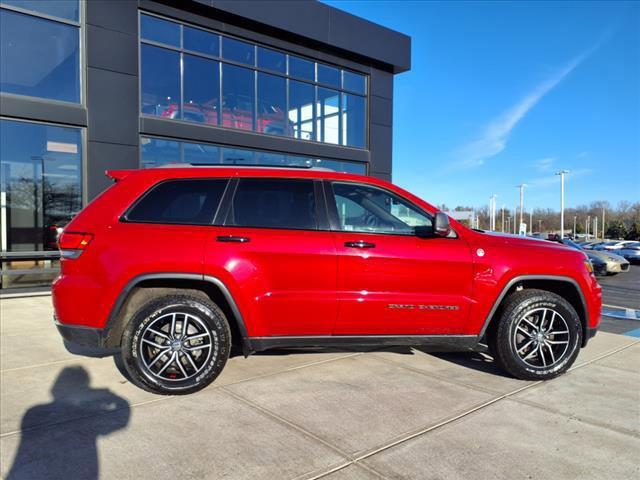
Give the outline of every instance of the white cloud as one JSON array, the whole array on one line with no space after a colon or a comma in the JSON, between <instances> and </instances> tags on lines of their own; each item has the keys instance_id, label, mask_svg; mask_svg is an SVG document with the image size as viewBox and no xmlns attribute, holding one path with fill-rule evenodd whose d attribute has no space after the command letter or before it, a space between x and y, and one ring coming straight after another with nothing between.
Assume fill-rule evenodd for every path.
<instances>
[{"instance_id":1,"label":"white cloud","mask_svg":"<svg viewBox=\"0 0 640 480\"><path fill-rule=\"evenodd\" d=\"M541 99L559 84L602 44L602 39L589 49L572 59L547 80L539 85L517 103L489 123L481 136L462 147L457 154L458 159L457 166L464 167L477 167L483 165L486 160L500 153L506 148L509 135L516 126Z\"/></svg>"},{"instance_id":2,"label":"white cloud","mask_svg":"<svg viewBox=\"0 0 640 480\"><path fill-rule=\"evenodd\" d=\"M542 158L538 160L534 163L534 166L538 171L543 172L547 172L551 170L556 159L552 157L548 157L546 158Z\"/></svg>"}]
</instances>

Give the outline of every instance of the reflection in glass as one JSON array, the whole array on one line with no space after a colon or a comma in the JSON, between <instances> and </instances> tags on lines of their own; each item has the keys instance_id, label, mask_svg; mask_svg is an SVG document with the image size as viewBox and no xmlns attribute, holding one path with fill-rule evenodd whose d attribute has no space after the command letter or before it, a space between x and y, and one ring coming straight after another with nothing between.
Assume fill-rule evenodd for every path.
<instances>
[{"instance_id":1,"label":"reflection in glass","mask_svg":"<svg viewBox=\"0 0 640 480\"><path fill-rule=\"evenodd\" d=\"M211 33L195 28L184 26L183 29L183 35L184 49L194 51L213 56L219 56L220 43L220 39L219 35Z\"/></svg>"},{"instance_id":2,"label":"reflection in glass","mask_svg":"<svg viewBox=\"0 0 640 480\"><path fill-rule=\"evenodd\" d=\"M173 51L149 45L143 44L141 48L141 112L144 114L158 116L171 119L177 119L181 118L180 107L180 54Z\"/></svg>"},{"instance_id":3,"label":"reflection in glass","mask_svg":"<svg viewBox=\"0 0 640 480\"><path fill-rule=\"evenodd\" d=\"M191 164L217 164L221 163L220 152L220 148L214 145L190 143L191 142L182 142L183 150L184 162Z\"/></svg>"},{"instance_id":4,"label":"reflection in glass","mask_svg":"<svg viewBox=\"0 0 640 480\"><path fill-rule=\"evenodd\" d=\"M3 247L10 251L29 251L56 250L57 229L66 225L82 206L81 184L82 152L81 129L70 128L27 122L0 120L0 202L7 215L2 216L0 235Z\"/></svg>"},{"instance_id":5,"label":"reflection in glass","mask_svg":"<svg viewBox=\"0 0 640 480\"><path fill-rule=\"evenodd\" d=\"M365 148L366 123L365 106L365 98L357 95L347 94L343 94L342 109L342 144L354 147Z\"/></svg>"},{"instance_id":6,"label":"reflection in glass","mask_svg":"<svg viewBox=\"0 0 640 480\"><path fill-rule=\"evenodd\" d=\"M275 135L289 135L287 130L285 114L286 108L286 80L282 77L258 72L258 104L257 131L260 132Z\"/></svg>"},{"instance_id":7,"label":"reflection in glass","mask_svg":"<svg viewBox=\"0 0 640 480\"><path fill-rule=\"evenodd\" d=\"M40 0L2 0L2 3L6 5L18 7L22 9L51 16L73 21L79 21L79 4L78 0L50 0L46 1Z\"/></svg>"},{"instance_id":8,"label":"reflection in glass","mask_svg":"<svg viewBox=\"0 0 640 480\"><path fill-rule=\"evenodd\" d=\"M296 77L307 80L314 81L315 79L315 63L295 56L289 55L288 58L288 72L290 76Z\"/></svg>"},{"instance_id":9,"label":"reflection in glass","mask_svg":"<svg viewBox=\"0 0 640 480\"><path fill-rule=\"evenodd\" d=\"M184 97L183 110L183 118L185 120L212 125L218 125L219 121L218 118L219 104L218 100L219 88L219 62L190 55L184 54L183 61L184 81L183 92Z\"/></svg>"},{"instance_id":10,"label":"reflection in glass","mask_svg":"<svg viewBox=\"0 0 640 480\"><path fill-rule=\"evenodd\" d=\"M254 64L254 46L250 44L228 37L223 37L222 42L222 54L223 58L253 66Z\"/></svg>"},{"instance_id":11,"label":"reflection in glass","mask_svg":"<svg viewBox=\"0 0 640 480\"><path fill-rule=\"evenodd\" d=\"M79 29L76 27L3 9L0 13L0 90L4 92L76 103L80 103Z\"/></svg>"},{"instance_id":12,"label":"reflection in glass","mask_svg":"<svg viewBox=\"0 0 640 480\"><path fill-rule=\"evenodd\" d=\"M177 47L180 47L180 26L179 24L151 16L142 14L140 17L140 34L143 39L149 40Z\"/></svg>"},{"instance_id":13,"label":"reflection in glass","mask_svg":"<svg viewBox=\"0 0 640 480\"><path fill-rule=\"evenodd\" d=\"M309 84L292 80L289 80L289 106L288 117L291 127L288 131L288 135L299 139L310 140L314 140L313 129L314 105L314 87Z\"/></svg>"},{"instance_id":14,"label":"reflection in glass","mask_svg":"<svg viewBox=\"0 0 640 480\"><path fill-rule=\"evenodd\" d=\"M327 84L334 87L339 88L341 87L341 73L339 69L319 63L317 65L317 81L320 83Z\"/></svg>"},{"instance_id":15,"label":"reflection in glass","mask_svg":"<svg viewBox=\"0 0 640 480\"><path fill-rule=\"evenodd\" d=\"M248 130L253 130L254 102L254 71L248 69L227 64L223 64L223 126L227 127Z\"/></svg>"},{"instance_id":16,"label":"reflection in glass","mask_svg":"<svg viewBox=\"0 0 640 480\"><path fill-rule=\"evenodd\" d=\"M239 165L255 165L254 152L250 150L226 148L222 148L222 152L223 158L222 163L226 164Z\"/></svg>"},{"instance_id":17,"label":"reflection in glass","mask_svg":"<svg viewBox=\"0 0 640 480\"><path fill-rule=\"evenodd\" d=\"M364 95L366 94L366 76L344 70L343 73L343 89L348 90Z\"/></svg>"},{"instance_id":18,"label":"reflection in glass","mask_svg":"<svg viewBox=\"0 0 640 480\"><path fill-rule=\"evenodd\" d=\"M180 146L181 142L173 141L160 138L141 137L140 143L141 145L141 164L142 168L150 168L172 163L181 163Z\"/></svg>"},{"instance_id":19,"label":"reflection in glass","mask_svg":"<svg viewBox=\"0 0 640 480\"><path fill-rule=\"evenodd\" d=\"M286 73L286 55L280 52L266 48L262 47L258 47L258 67L282 73Z\"/></svg>"},{"instance_id":20,"label":"reflection in glass","mask_svg":"<svg viewBox=\"0 0 640 480\"><path fill-rule=\"evenodd\" d=\"M339 144L339 125L340 118L339 111L340 96L339 92L325 88L317 87L316 125L317 136L317 140L328 143Z\"/></svg>"}]
</instances>

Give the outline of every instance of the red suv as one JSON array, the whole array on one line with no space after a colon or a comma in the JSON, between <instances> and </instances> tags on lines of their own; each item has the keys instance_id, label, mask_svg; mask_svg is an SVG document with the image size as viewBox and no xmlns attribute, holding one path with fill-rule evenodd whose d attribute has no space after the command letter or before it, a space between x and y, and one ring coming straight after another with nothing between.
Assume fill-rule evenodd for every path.
<instances>
[{"instance_id":1,"label":"red suv","mask_svg":"<svg viewBox=\"0 0 640 480\"><path fill-rule=\"evenodd\" d=\"M73 343L107 349L118 348L132 381L144 389L163 394L185 394L204 388L220 374L234 344L246 354L273 348L413 345L461 351L488 349L498 365L520 379L551 379L567 370L600 324L601 291L584 254L560 244L468 229L417 197L389 183L375 178L314 169L176 166L172 168L107 172L117 182L78 214L59 237L63 271L52 287L56 324L63 338Z\"/></svg>"}]
</instances>

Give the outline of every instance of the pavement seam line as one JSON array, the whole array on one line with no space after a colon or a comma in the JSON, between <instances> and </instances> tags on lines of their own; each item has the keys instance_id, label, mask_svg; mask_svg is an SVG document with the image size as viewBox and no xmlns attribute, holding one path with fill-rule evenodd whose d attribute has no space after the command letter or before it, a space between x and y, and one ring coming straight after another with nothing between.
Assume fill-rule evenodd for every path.
<instances>
[{"instance_id":1,"label":"pavement seam line","mask_svg":"<svg viewBox=\"0 0 640 480\"><path fill-rule=\"evenodd\" d=\"M544 381L537 381L537 382L527 385L508 393L502 395L473 408L468 411L432 426L428 427L403 438L382 446L377 449L357 457L353 460L331 470L308 480L317 480L352 465L367 459L382 452L432 431L438 429L492 405L504 399L515 395L523 391L545 383ZM615 354L639 343L639 341L633 343L605 353L589 361L569 369L567 373L577 369L585 367L590 364L607 357Z\"/></svg>"},{"instance_id":2,"label":"pavement seam line","mask_svg":"<svg viewBox=\"0 0 640 480\"><path fill-rule=\"evenodd\" d=\"M77 361L80 360L77 358L72 358L68 359L60 360L44 363L24 366L11 368L0 370L0 374L10 372L27 369L32 368L40 368L52 365Z\"/></svg>"},{"instance_id":3,"label":"pavement seam line","mask_svg":"<svg viewBox=\"0 0 640 480\"><path fill-rule=\"evenodd\" d=\"M242 396L221 386L220 390L232 397L257 410L266 416L276 420L281 423L299 432L308 437L321 443L335 452L348 459L354 460L355 458L335 445L289 420Z\"/></svg>"},{"instance_id":4,"label":"pavement seam line","mask_svg":"<svg viewBox=\"0 0 640 480\"><path fill-rule=\"evenodd\" d=\"M508 400L540 410L567 417L569 419L595 427L606 429L620 434L630 436L636 439L640 439L640 433L620 427L609 425L571 413L563 412L555 408L544 405L531 400L517 397L513 397Z\"/></svg>"},{"instance_id":5,"label":"pavement seam line","mask_svg":"<svg viewBox=\"0 0 640 480\"><path fill-rule=\"evenodd\" d=\"M361 352L354 353L341 356L300 365L276 372L268 373L263 375L241 380L224 385L217 385L213 384L208 388L194 395L204 394L208 391L215 391L224 387L239 384L248 381L267 377L295 370L346 358L350 358L361 354ZM1 433L0 438L3 438L24 432L41 429L45 429L62 424L79 420L109 415L123 409L118 409L107 412L98 412L77 417L61 420L57 422L45 424L7 432ZM148 404L180 398L180 395L166 395L144 401L130 404L127 408L131 409L135 407L144 406ZM30 367L18 367L21 368L32 368ZM130 383L127 379L127 383Z\"/></svg>"}]
</instances>

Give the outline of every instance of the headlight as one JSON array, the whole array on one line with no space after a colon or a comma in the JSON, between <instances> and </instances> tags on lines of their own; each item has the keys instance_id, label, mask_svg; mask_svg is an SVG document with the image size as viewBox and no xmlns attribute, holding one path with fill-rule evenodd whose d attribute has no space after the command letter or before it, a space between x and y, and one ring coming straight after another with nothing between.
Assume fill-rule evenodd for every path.
<instances>
[{"instance_id":1,"label":"headlight","mask_svg":"<svg viewBox=\"0 0 640 480\"><path fill-rule=\"evenodd\" d=\"M589 273L593 274L593 267L590 261L589 260L585 260L584 263L585 267Z\"/></svg>"}]
</instances>

